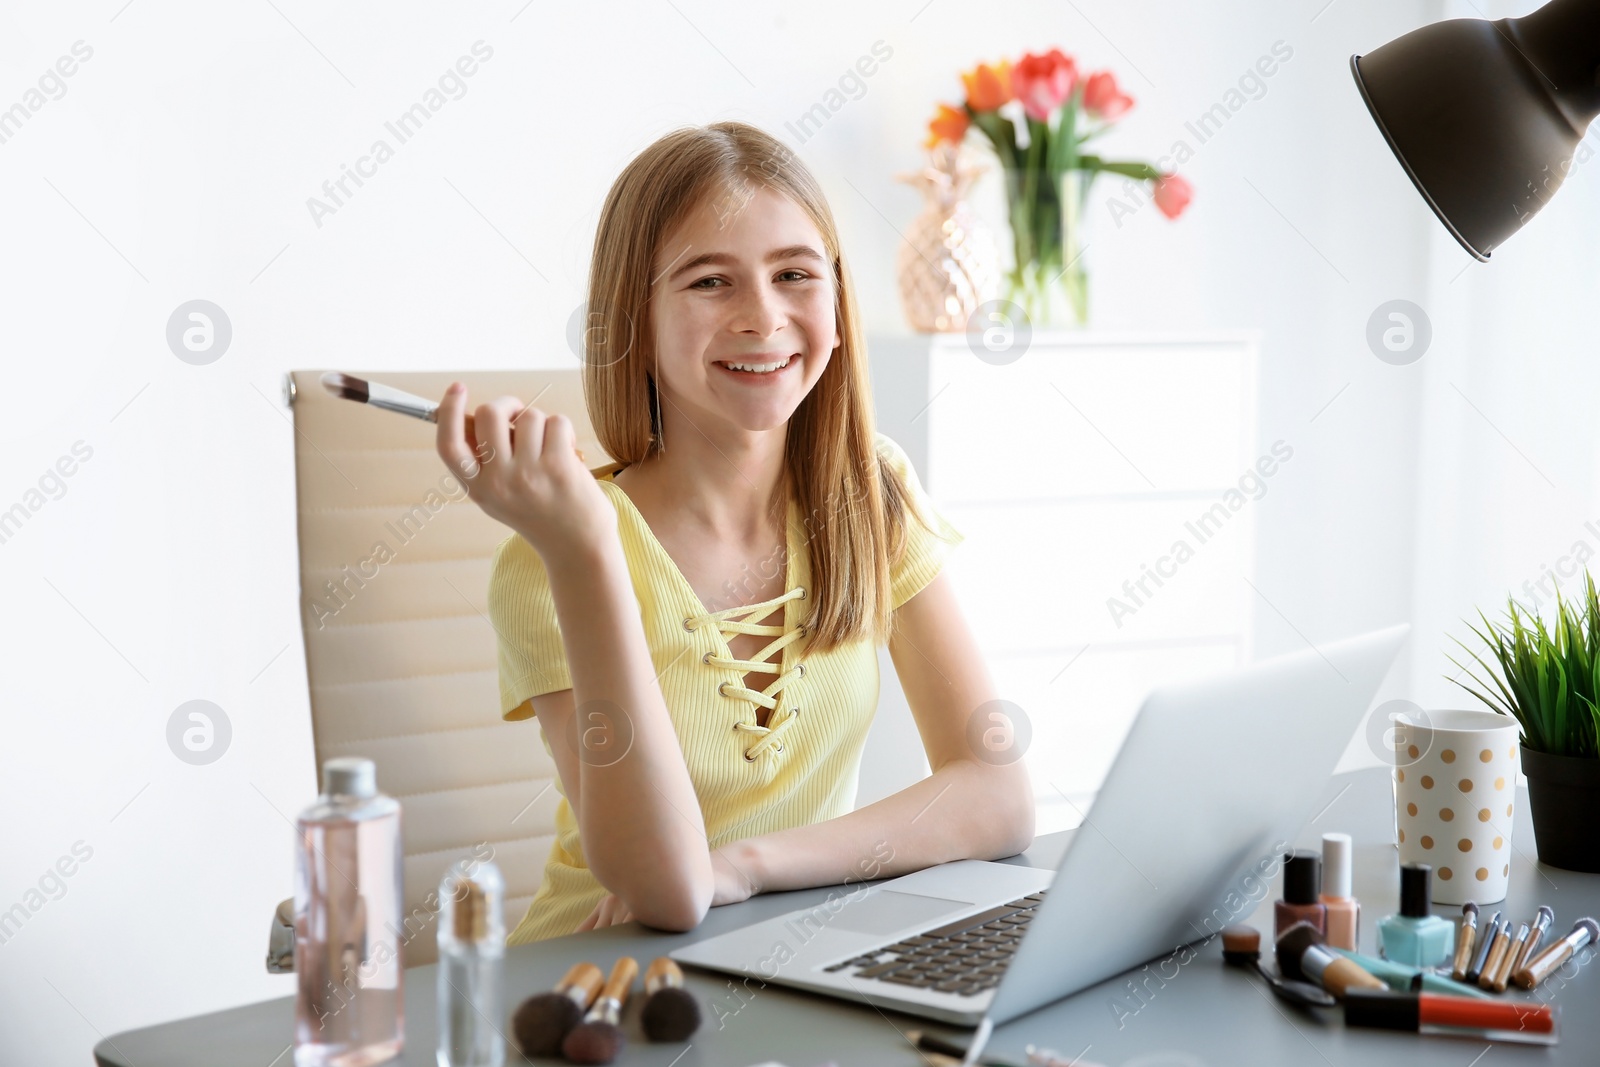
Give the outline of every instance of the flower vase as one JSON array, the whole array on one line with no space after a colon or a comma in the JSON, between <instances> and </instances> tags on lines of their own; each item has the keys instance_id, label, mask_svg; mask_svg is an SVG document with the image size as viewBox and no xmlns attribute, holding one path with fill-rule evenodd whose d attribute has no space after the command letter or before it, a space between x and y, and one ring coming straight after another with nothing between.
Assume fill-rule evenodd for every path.
<instances>
[{"instance_id":1,"label":"flower vase","mask_svg":"<svg viewBox=\"0 0 1600 1067\"><path fill-rule=\"evenodd\" d=\"M1019 305L1034 328L1054 326L1086 326L1088 319L1088 277L1084 256L1087 246L1082 239L1083 220L1091 175L1076 169L1066 171L1054 196L1033 199L1020 194L1012 206L1012 219L1016 264L1007 277L1008 299Z\"/></svg>"}]
</instances>

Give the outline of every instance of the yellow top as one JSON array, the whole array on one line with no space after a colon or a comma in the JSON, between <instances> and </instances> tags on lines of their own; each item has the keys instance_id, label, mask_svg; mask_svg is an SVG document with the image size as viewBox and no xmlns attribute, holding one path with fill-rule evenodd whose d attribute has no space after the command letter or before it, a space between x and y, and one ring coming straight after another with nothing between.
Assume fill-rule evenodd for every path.
<instances>
[{"instance_id":1,"label":"yellow top","mask_svg":"<svg viewBox=\"0 0 1600 1067\"><path fill-rule=\"evenodd\" d=\"M818 655L806 655L802 619L810 572L797 503L789 501L785 593L771 600L710 613L622 489L605 473L598 481L618 512L619 532L654 667L701 809L710 847L841 816L854 809L861 752L878 702L879 680L877 648L865 637ZM523 537L512 534L494 552L487 607L497 633L499 682L503 717L511 721L533 716L528 698L572 688L554 604L541 557ZM607 892L585 865L576 818L557 776L556 834L536 896L507 941L513 945L570 934ZM965 539L932 508L901 446L879 433L876 447L903 476L917 506L941 530L938 537L908 516L906 552L891 574L891 606L897 608L935 578L950 548ZM726 635L743 632L774 638L751 660L733 659ZM760 692L744 686L744 675L753 671L774 675ZM755 625L775 610L783 605L783 625ZM757 724L759 707L771 709L766 728ZM539 727L546 753L551 743Z\"/></svg>"}]
</instances>

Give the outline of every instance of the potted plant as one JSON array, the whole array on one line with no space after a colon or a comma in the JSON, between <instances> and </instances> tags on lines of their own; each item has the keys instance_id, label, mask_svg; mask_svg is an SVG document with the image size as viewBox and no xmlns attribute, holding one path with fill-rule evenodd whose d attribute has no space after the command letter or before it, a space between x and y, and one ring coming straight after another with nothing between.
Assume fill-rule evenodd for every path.
<instances>
[{"instance_id":1,"label":"potted plant","mask_svg":"<svg viewBox=\"0 0 1600 1067\"><path fill-rule=\"evenodd\" d=\"M1540 862L1570 870L1600 872L1600 714L1600 600L1593 578L1585 572L1586 590L1581 606L1563 601L1557 590L1557 617L1551 629L1537 614L1522 611L1514 598L1509 599L1508 626L1496 627L1480 614L1487 632L1470 627L1491 650L1499 673L1469 648L1474 659L1488 671L1493 687L1468 670L1470 676L1482 689L1456 682L1494 710L1514 717L1521 726L1521 764L1528 779L1531 814Z\"/></svg>"}]
</instances>

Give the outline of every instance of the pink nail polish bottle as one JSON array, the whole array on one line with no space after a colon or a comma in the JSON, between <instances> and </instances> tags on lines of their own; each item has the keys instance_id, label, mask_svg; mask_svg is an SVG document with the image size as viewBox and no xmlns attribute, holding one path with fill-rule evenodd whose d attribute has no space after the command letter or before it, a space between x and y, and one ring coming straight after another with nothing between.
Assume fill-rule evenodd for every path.
<instances>
[{"instance_id":1,"label":"pink nail polish bottle","mask_svg":"<svg viewBox=\"0 0 1600 1067\"><path fill-rule=\"evenodd\" d=\"M1354 951L1358 949L1360 905L1352 893L1352 839L1346 833L1325 833L1322 838L1322 876L1320 901L1326 909L1326 926L1325 935L1329 946Z\"/></svg>"},{"instance_id":2,"label":"pink nail polish bottle","mask_svg":"<svg viewBox=\"0 0 1600 1067\"><path fill-rule=\"evenodd\" d=\"M1290 926L1302 921L1308 922L1321 934L1326 935L1327 908L1317 899L1320 885L1320 858L1316 852L1297 850L1287 854L1284 869L1284 881L1283 898L1275 903L1274 938L1280 937Z\"/></svg>"}]
</instances>

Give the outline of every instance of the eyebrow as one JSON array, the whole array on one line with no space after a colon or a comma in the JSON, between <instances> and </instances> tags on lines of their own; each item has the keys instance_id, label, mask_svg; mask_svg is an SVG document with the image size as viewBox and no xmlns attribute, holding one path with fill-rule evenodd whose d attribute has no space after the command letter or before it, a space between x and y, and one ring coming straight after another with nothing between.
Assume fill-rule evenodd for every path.
<instances>
[{"instance_id":1,"label":"eyebrow","mask_svg":"<svg viewBox=\"0 0 1600 1067\"><path fill-rule=\"evenodd\" d=\"M737 258L726 253L705 252L687 261L673 271L668 281L674 281L680 276L703 266L712 265L730 265L738 262ZM797 244L773 250L767 255L766 262L770 263L791 259L809 259L819 264L823 263L823 257L811 245Z\"/></svg>"}]
</instances>

